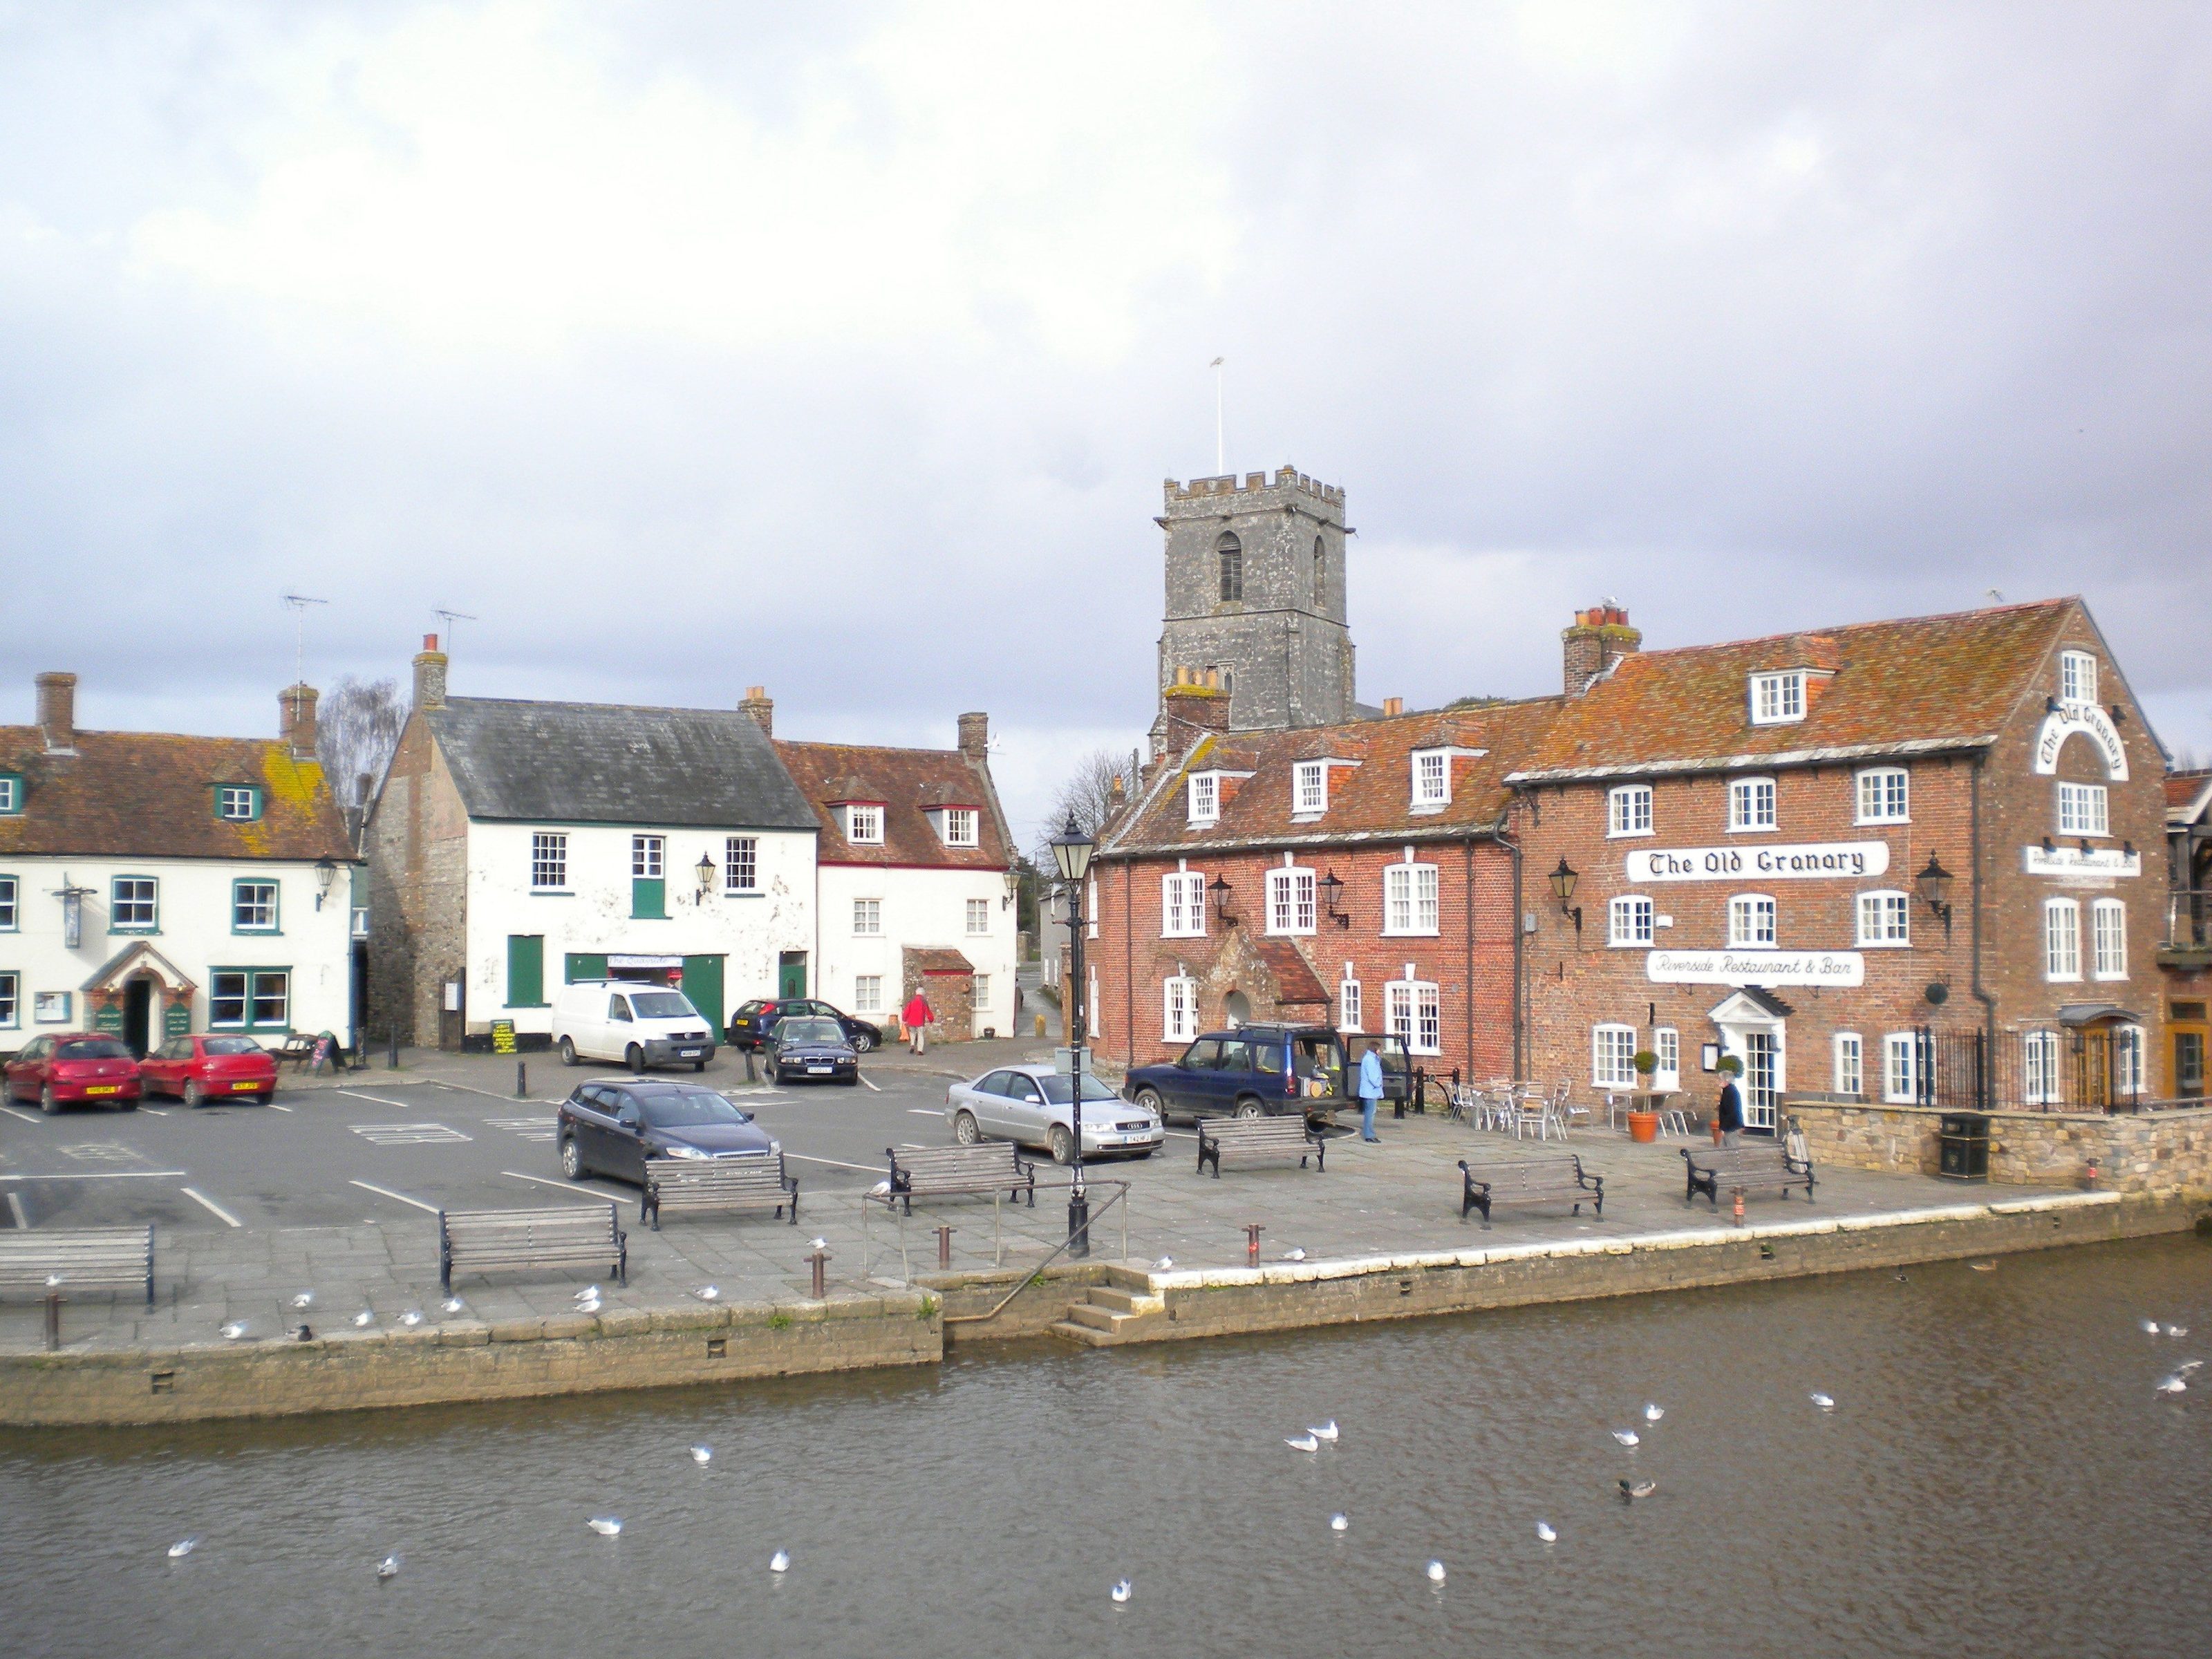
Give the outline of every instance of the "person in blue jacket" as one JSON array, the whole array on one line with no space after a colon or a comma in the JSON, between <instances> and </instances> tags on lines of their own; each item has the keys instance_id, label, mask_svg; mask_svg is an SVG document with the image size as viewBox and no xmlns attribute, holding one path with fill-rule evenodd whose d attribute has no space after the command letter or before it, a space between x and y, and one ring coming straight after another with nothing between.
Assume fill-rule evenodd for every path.
<instances>
[{"instance_id":1,"label":"person in blue jacket","mask_svg":"<svg viewBox=\"0 0 2212 1659\"><path fill-rule=\"evenodd\" d=\"M1379 1137L1375 1131L1376 1110L1383 1090L1383 1073L1377 1049L1370 1046L1359 1062L1357 1087L1362 1109L1362 1138L1364 1141L1379 1144Z\"/></svg>"}]
</instances>

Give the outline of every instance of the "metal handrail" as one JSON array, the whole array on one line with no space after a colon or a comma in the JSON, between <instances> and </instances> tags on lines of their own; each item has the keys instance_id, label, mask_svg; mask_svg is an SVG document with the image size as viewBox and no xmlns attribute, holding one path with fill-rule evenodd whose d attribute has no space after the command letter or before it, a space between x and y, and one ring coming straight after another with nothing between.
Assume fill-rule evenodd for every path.
<instances>
[{"instance_id":1,"label":"metal handrail","mask_svg":"<svg viewBox=\"0 0 2212 1659\"><path fill-rule=\"evenodd\" d=\"M997 1317L1021 1292L1040 1281L1045 1270L1075 1242L1073 1237L1062 1242L1044 1261L1024 1274L1018 1283L999 1303L986 1313L943 1316L943 1324L983 1322ZM1116 1204L1124 1202L1131 1188L1129 1182L1112 1180L1091 1182L1091 1186L1112 1186L1119 1189L1092 1215L1091 1225L1095 1227L1098 1218ZM1127 1253L1127 1210L1125 1206L1123 1215L1124 1258Z\"/></svg>"}]
</instances>

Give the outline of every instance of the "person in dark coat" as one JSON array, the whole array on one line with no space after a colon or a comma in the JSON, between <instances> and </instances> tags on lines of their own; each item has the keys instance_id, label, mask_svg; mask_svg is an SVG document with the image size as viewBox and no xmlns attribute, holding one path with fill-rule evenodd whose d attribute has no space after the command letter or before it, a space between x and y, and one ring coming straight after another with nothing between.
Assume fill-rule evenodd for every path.
<instances>
[{"instance_id":1,"label":"person in dark coat","mask_svg":"<svg viewBox=\"0 0 2212 1659\"><path fill-rule=\"evenodd\" d=\"M1741 1061L1735 1055L1723 1055L1718 1062L1718 1069L1723 1079L1717 1106L1714 1121L1719 1144L1724 1147L1733 1147L1738 1145L1744 1124L1742 1098L1736 1079L1742 1068Z\"/></svg>"}]
</instances>

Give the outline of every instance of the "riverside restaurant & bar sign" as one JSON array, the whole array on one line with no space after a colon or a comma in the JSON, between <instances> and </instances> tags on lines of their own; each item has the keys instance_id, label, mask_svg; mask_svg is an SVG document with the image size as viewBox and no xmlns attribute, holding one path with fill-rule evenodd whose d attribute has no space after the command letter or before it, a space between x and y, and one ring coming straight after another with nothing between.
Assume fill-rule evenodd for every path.
<instances>
[{"instance_id":1,"label":"riverside restaurant & bar sign","mask_svg":"<svg viewBox=\"0 0 2212 1659\"><path fill-rule=\"evenodd\" d=\"M1889 868L1889 848L1884 841L1848 842L1635 850L1626 855L1626 878L1631 884L1700 880L1844 878L1854 879L1879 876Z\"/></svg>"},{"instance_id":2,"label":"riverside restaurant & bar sign","mask_svg":"<svg viewBox=\"0 0 2212 1659\"><path fill-rule=\"evenodd\" d=\"M1861 987L1864 981L1864 957L1857 951L1651 951L1646 957L1647 979L1655 983L1728 985L1744 987L1805 986Z\"/></svg>"}]
</instances>

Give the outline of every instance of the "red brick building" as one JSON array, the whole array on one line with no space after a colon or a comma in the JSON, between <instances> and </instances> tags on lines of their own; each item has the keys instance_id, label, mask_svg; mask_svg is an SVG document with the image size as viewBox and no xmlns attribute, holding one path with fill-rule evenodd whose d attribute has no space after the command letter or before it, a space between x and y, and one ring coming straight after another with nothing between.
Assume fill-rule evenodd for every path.
<instances>
[{"instance_id":1,"label":"red brick building","mask_svg":"<svg viewBox=\"0 0 2212 1659\"><path fill-rule=\"evenodd\" d=\"M2169 773L2166 780L2169 889L2166 900L2166 923L2157 956L2166 999L2168 1065L2171 1091L2180 1097L2202 1097L2212 1079L2212 768Z\"/></svg>"},{"instance_id":2,"label":"red brick building","mask_svg":"<svg viewBox=\"0 0 2212 1659\"><path fill-rule=\"evenodd\" d=\"M1594 1091L1628 1087L1637 1050L1660 1056L1662 1085L1709 1097L1717 1053L1743 1059L1753 1122L1769 1125L1784 1091L1955 1104L2094 1104L2171 1092L2155 950L2166 927L2164 756L2083 604L2067 599L1648 653L1620 611L1585 611L1565 634L1567 701L1509 781L1520 798L1510 818L1530 872L1524 1010L1534 1073Z\"/></svg>"}]
</instances>

